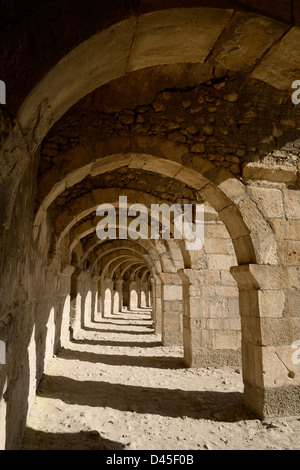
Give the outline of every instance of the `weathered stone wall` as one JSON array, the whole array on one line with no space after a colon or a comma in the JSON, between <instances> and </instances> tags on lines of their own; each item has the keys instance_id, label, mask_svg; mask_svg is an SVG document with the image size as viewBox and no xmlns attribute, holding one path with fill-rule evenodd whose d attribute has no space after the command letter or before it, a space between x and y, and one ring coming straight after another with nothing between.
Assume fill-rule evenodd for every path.
<instances>
[{"instance_id":1,"label":"weathered stone wall","mask_svg":"<svg viewBox=\"0 0 300 470\"><path fill-rule=\"evenodd\" d=\"M236 2L210 2L210 7L234 7L230 10L197 11L196 34L186 31L194 12L180 11L158 13L142 18L138 27L139 15L161 7L155 2L132 2L127 9L122 1L114 11L108 2L101 2L103 15L86 14L92 23L74 19L72 2L65 1L61 15L57 15L57 2L37 7L36 16L29 21L32 10L10 4L1 5L5 23L1 29L3 54L0 59L1 78L9 84L8 106L0 109L1 158L0 187L0 339L7 345L7 364L0 366L0 447L18 448L37 385L53 354L68 342L70 313L74 334L94 316L99 272L92 272L89 262L98 256L95 251L80 265L81 254L92 244L94 235L86 229L95 223L87 206L58 248L56 243L64 222L58 217L74 219L72 202L100 188L137 189L171 203L200 202L212 191L215 205L231 230L231 236L217 218L206 223L205 247L197 259L186 252L157 244L147 248L154 272L153 307L157 330L162 333L164 344L184 344L187 365L233 365L239 362L240 320L242 332L243 372L246 404L260 416L299 413L299 373L292 359L292 342L299 339L300 260L299 129L300 108L292 105L289 90L296 65L299 31L286 23L300 24L298 2L267 2L263 5L250 0L244 3L285 22L281 23L236 10ZM46 73L84 39L125 18L123 34L115 37L118 46L126 36L125 62L119 67L119 57L107 61L118 47L111 47L97 65L82 58L81 73L91 80L84 81L69 57L55 69L56 77L48 88ZM97 173L98 159L117 153L115 160L136 152L137 156L128 163L104 168L102 176ZM107 285L113 295L113 279L103 279L100 287L101 311L110 313L112 305L102 289ZM169 64L166 55L173 44L168 43L168 30L174 26L179 38ZM167 39L167 47L153 57L152 42ZM94 74L94 70L102 72L101 60L113 66L104 77ZM147 31L144 21L153 26L161 14L162 28ZM198 170L207 178L200 196ZM107 85L97 89L70 108L78 99L107 81ZM244 244L239 253L239 267L232 246L238 251L239 243ZM124 303L130 305L130 293L124 289ZM261 33L252 48L251 44L255 30ZM31 90L30 98L19 113L19 107ZM167 7L182 6L180 0L168 3ZM32 90L41 78L45 78L38 90ZM191 44L191 49L181 50L182 45ZM239 287L239 310L237 306L237 283ZM72 18L61 34L67 18ZM189 6L198 6L198 2L190 1ZM27 149L38 149L34 156ZM199 48L199 38L203 38L203 47ZM18 116L22 128L11 112ZM225 185L230 176L232 186ZM241 225L233 230L236 220ZM62 119L51 126L64 113Z\"/></svg>"},{"instance_id":2,"label":"weathered stone wall","mask_svg":"<svg viewBox=\"0 0 300 470\"><path fill-rule=\"evenodd\" d=\"M192 269L178 270L182 279L183 293L183 332L185 361L189 366L196 367L214 366L216 367L225 365L238 366L241 361L241 327L239 311L238 290L237 283L230 273L231 266L236 266L237 262L232 242L226 227L218 218L216 213L210 209L205 215L204 238L204 246L200 253L194 253Z\"/></svg>"},{"instance_id":3,"label":"weathered stone wall","mask_svg":"<svg viewBox=\"0 0 300 470\"><path fill-rule=\"evenodd\" d=\"M28 409L28 395L31 403L35 390L35 330L34 326L37 301L35 281L29 276L30 272L41 273L42 260L35 265L33 261L33 251L31 243L31 231L32 211L34 199L34 188L31 183L35 178L35 169L31 164L22 179L22 172L14 171L14 165L18 169L17 160L25 146L20 134L15 134L15 129L6 122L3 143L1 150L1 161L5 179L0 183L5 205L12 197L12 204L8 204L1 212L5 217L1 229L1 242L0 315L0 338L5 342L7 351L6 360L6 366L0 366L0 399L2 412L0 429L2 434L1 441L6 442L9 448L19 445L26 421ZM14 149L18 149L15 162L13 153Z\"/></svg>"},{"instance_id":4,"label":"weathered stone wall","mask_svg":"<svg viewBox=\"0 0 300 470\"><path fill-rule=\"evenodd\" d=\"M32 227L36 174L36 163L28 164L28 156L25 144L15 125L12 127L6 124L1 156L1 168L8 171L1 185L2 203L11 196L11 204L3 208L4 224L1 229L0 323L0 339L6 343L6 365L0 365L0 428L2 448L18 448L22 438L28 412L34 399L37 385L47 364L54 354L68 338L69 318L69 272L66 267L61 274L60 263L49 269L47 256L51 235L51 225L45 220L38 243L34 244L32 238Z\"/></svg>"},{"instance_id":5,"label":"weathered stone wall","mask_svg":"<svg viewBox=\"0 0 300 470\"><path fill-rule=\"evenodd\" d=\"M72 322L73 334L75 338L81 328L88 325L94 317L95 311L98 306L98 299L97 295L98 291L98 276L95 280L91 275L91 273L87 270L78 271L77 276L75 280L76 284L75 313L75 317Z\"/></svg>"},{"instance_id":6,"label":"weathered stone wall","mask_svg":"<svg viewBox=\"0 0 300 470\"><path fill-rule=\"evenodd\" d=\"M48 266L48 253L53 233L54 210L45 216L35 243L32 238L32 223L34 211L35 195L36 165L31 164L18 182L14 210L7 220L1 241L2 276L1 281L1 339L7 343L7 365L1 368L1 396L2 440L9 449L19 446L29 407L34 397L36 386L51 357L68 339L71 279L73 269L68 267L69 255L62 249L57 259L51 259L52 265ZM296 182L292 189L281 183L267 183L262 180L247 183L253 198L274 233L278 244L280 269L262 280L262 290L259 297L262 318L258 322L249 315L249 305L257 301L255 291L250 302L241 296L240 307L242 315L242 323L244 334L244 364L245 376L251 384L256 383L258 388L275 385L282 397L288 398L288 393L295 394L298 378L290 361L291 345L299 330L298 321L299 277L299 196ZM218 365L239 363L240 328L237 305L237 288L229 273L229 268L237 263L230 238L223 224L216 220L206 223L205 256L200 258L205 264L196 268L200 277L192 284L194 304L190 306L188 330L193 332L193 338L188 340L187 363L191 365ZM165 286L181 289L181 285L173 282L163 284L161 295L154 302L159 326L159 306L161 297L162 324L166 344L174 344L172 336L176 335L175 344L182 340L182 329L187 328L186 318L182 319L183 303L166 292ZM78 277L77 294L81 295L76 317L81 325L92 317L96 296L96 283L86 271ZM260 373L256 377L248 376L249 345L258 341L256 335L265 347L263 360L257 364L259 369L268 363L269 374L262 381ZM160 182L162 187L156 187L157 195L176 202L180 194L187 202L195 198L195 191L178 183L172 195L163 177ZM119 179L120 186L126 187L135 179L137 185L142 176L127 170L113 175ZM89 190L88 181L73 190L76 197ZM248 401L253 405L253 388L248 387ZM67 198L56 203L69 204L73 195L69 192ZM172 327L172 314L179 318L176 327ZM145 173L145 186L149 186L151 178ZM266 412L277 413L278 405ZM285 412L297 412L293 407ZM24 142L20 141L20 148L25 148ZM172 313L168 321L166 313ZM226 165L232 173L234 168ZM290 163L295 167L292 156ZM190 137L180 132L186 139Z\"/></svg>"},{"instance_id":7,"label":"weathered stone wall","mask_svg":"<svg viewBox=\"0 0 300 470\"><path fill-rule=\"evenodd\" d=\"M1 41L3 52L0 61L0 70L1 78L11 85L11 91L10 104L12 112L16 112L20 105L32 89L52 67L62 59L64 55L96 33L122 20L138 16L153 11L157 11L157 17L161 15L160 10L175 8L206 7L216 9L221 8L220 17L224 16L229 12L227 23L229 27L229 37L233 37L238 33L243 10L274 18L280 23L274 22L275 26L282 28L282 34L291 24L299 26L300 20L298 0L266 0L262 2L258 0L241 0L237 2L233 0L169 0L165 2L159 2L155 0L124 1L115 0L113 8L109 0L90 0L88 4L82 0L78 0L75 6L72 0L55 0L49 4L33 0L29 9L27 4L19 4L17 9L15 2L2 2L1 7ZM231 51L233 45L224 43L233 57L232 62L236 63L235 57L236 53L243 65L245 55L248 64L252 65L256 58L261 56L262 52L276 40L276 34L271 43L267 34L260 38L256 38L258 45L254 44L249 49L246 36L241 38L244 42L241 55L238 41L233 42L236 48ZM251 30L251 22L253 14L250 14L250 34L258 33L256 25ZM216 36L214 40L221 39L218 49L222 46L223 37ZM167 18L172 15L167 10Z\"/></svg>"},{"instance_id":8,"label":"weathered stone wall","mask_svg":"<svg viewBox=\"0 0 300 470\"><path fill-rule=\"evenodd\" d=\"M290 189L285 185L272 183L266 181L254 182L248 183L254 199L259 206L266 219L273 229L278 243L278 252L279 258L278 265L272 266L262 266L252 270L252 274L256 280L250 292L244 291L245 286L254 282L246 275L240 294L240 309L243 332L243 369L245 373L246 395L246 402L254 404L256 395L256 405L257 409L262 406L267 415L286 414L299 414L299 402L295 398L299 392L300 380L298 370L299 366L292 361L293 348L292 343L298 339L300 331L299 305L300 291L300 270L299 266L300 254L299 229L300 211L300 195L298 190ZM249 362L253 348L255 351L255 371L250 372ZM259 306L259 318L254 313L256 304ZM263 393L262 387L267 387L267 392ZM261 290L256 291L258 284Z\"/></svg>"},{"instance_id":9,"label":"weathered stone wall","mask_svg":"<svg viewBox=\"0 0 300 470\"><path fill-rule=\"evenodd\" d=\"M66 158L66 151L80 144L84 147L100 141L119 137L123 138L124 149L129 146L129 140L147 135L151 140L166 138L165 145L176 152L174 143L180 144L186 148L186 159L204 156L217 167L221 166L229 170L233 175L240 176L245 162L260 161L270 164L286 164L299 169L297 158L299 149L295 144L291 146L286 143L296 141L298 135L296 127L300 116L299 108L293 106L289 96L255 79L249 80L245 75L232 73L217 79L211 79L200 85L180 90L167 90L157 93L151 103L126 109L116 108L110 113L101 111L106 105L97 96L97 92L79 102L52 129L42 147L42 159L39 171L42 175ZM106 86L108 90L116 84ZM138 150L139 141L134 145Z\"/></svg>"},{"instance_id":10,"label":"weathered stone wall","mask_svg":"<svg viewBox=\"0 0 300 470\"><path fill-rule=\"evenodd\" d=\"M203 279L203 284L199 286L201 299L203 306L201 314L201 329L206 337L205 342L201 344L201 348L205 348L207 352L203 352L197 360L197 352L193 351L193 363L197 364L199 360L203 364L216 365L236 365L240 363L241 332L241 326L239 313L238 294L238 290L236 282L230 273L231 266L235 266L237 262L233 246L228 232L223 222L217 221L207 221L205 225L205 233L204 250L206 254L207 269L205 269L205 276Z\"/></svg>"}]
</instances>

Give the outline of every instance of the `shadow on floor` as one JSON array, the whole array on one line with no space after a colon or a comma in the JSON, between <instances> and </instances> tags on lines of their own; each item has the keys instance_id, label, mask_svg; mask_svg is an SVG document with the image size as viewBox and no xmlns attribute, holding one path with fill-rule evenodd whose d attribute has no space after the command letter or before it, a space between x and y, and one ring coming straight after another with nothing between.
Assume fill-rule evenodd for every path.
<instances>
[{"instance_id":1,"label":"shadow on floor","mask_svg":"<svg viewBox=\"0 0 300 470\"><path fill-rule=\"evenodd\" d=\"M107 407L122 411L133 412L144 414L152 414L171 417L187 417L195 419L212 419L217 421L232 422L254 418L243 406L243 394L238 392L192 391L187 391L175 389L156 388L118 384L101 381L78 381L71 378L59 376L45 376L40 388L39 396L61 400L68 404L95 407Z\"/></svg>"},{"instance_id":2,"label":"shadow on floor","mask_svg":"<svg viewBox=\"0 0 300 470\"><path fill-rule=\"evenodd\" d=\"M154 334L154 330L150 331L142 331L128 330L118 329L120 330L107 329L93 328L84 326L82 329L84 331L93 331L99 333L114 333L121 334L140 335L147 335ZM139 326L140 328L140 325L136 325Z\"/></svg>"},{"instance_id":3,"label":"shadow on floor","mask_svg":"<svg viewBox=\"0 0 300 470\"><path fill-rule=\"evenodd\" d=\"M54 433L37 430L27 427L22 447L22 450L121 450L125 449L123 444L103 438L97 431L81 431L77 433Z\"/></svg>"},{"instance_id":4,"label":"shadow on floor","mask_svg":"<svg viewBox=\"0 0 300 470\"><path fill-rule=\"evenodd\" d=\"M128 342L124 341L102 340L97 340L77 339L72 339L73 344L82 344L104 346L128 347L147 348L151 348L163 346L161 341L145 342Z\"/></svg>"},{"instance_id":5,"label":"shadow on floor","mask_svg":"<svg viewBox=\"0 0 300 470\"><path fill-rule=\"evenodd\" d=\"M152 328L153 330L153 323L152 321L147 323L144 323L147 321L140 320L141 323L137 323L129 322L124 319L115 319L117 320L109 321L93 321L94 324L104 326L108 324L117 326L135 326L147 328Z\"/></svg>"},{"instance_id":6,"label":"shadow on floor","mask_svg":"<svg viewBox=\"0 0 300 470\"><path fill-rule=\"evenodd\" d=\"M141 319L149 319L151 316L151 314L149 310L145 310L143 311L123 311L122 313L110 314L104 315L103 318L128 318L128 316L132 316L133 315L137 317L141 317ZM140 318L136 318L137 320Z\"/></svg>"},{"instance_id":7,"label":"shadow on floor","mask_svg":"<svg viewBox=\"0 0 300 470\"><path fill-rule=\"evenodd\" d=\"M170 369L186 368L183 359L179 357L164 357L166 356L159 357L155 357L123 355L100 354L91 352L81 351L66 349L61 349L59 356L62 359L73 360L77 360L86 362L97 363L116 366L125 366Z\"/></svg>"}]
</instances>

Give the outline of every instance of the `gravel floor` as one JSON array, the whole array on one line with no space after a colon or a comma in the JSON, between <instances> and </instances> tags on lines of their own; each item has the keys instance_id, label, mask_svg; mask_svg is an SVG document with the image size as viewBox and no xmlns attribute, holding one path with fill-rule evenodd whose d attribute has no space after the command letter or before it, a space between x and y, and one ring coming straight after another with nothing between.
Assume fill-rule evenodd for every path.
<instances>
[{"instance_id":1,"label":"gravel floor","mask_svg":"<svg viewBox=\"0 0 300 470\"><path fill-rule=\"evenodd\" d=\"M232 449L300 449L300 418L275 419L261 422L245 410L242 403L242 377L239 370L202 368L198 369L185 369L182 358L182 349L160 346L160 337L154 334L149 311L141 310L136 312L126 312L106 318L85 328L77 339L72 342L53 359L45 374L29 418L23 444L23 450L99 449L187 450Z\"/></svg>"}]
</instances>

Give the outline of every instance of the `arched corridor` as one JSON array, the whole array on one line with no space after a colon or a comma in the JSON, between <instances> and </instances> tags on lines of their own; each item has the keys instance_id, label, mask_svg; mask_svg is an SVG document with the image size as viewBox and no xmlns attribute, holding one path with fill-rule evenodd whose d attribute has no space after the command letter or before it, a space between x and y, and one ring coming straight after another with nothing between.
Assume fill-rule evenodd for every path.
<instances>
[{"instance_id":1,"label":"arched corridor","mask_svg":"<svg viewBox=\"0 0 300 470\"><path fill-rule=\"evenodd\" d=\"M3 351L0 358L0 449L31 448L35 439L39 446L124 446L128 436L138 448L159 445L160 439L147 431L158 416L158 432L175 448L198 447L184 436L198 435L200 447L287 446L274 431L271 441L264 437L262 420L291 419L290 431L296 431L300 408L299 319L300 275L299 106L292 101L293 83L299 79L300 16L295 2L287 1L283 9L279 2L237 1L218 2L170 0L167 6L158 1L110 2L55 0L47 6L34 0L30 9L24 4L18 11L6 2L1 17L10 19L3 29L3 56L0 60L0 79L6 81L7 104L1 105L0 220L0 339ZM202 435L206 424L217 434L218 420L223 422L218 440L205 440ZM137 425L145 428L143 440L134 434ZM220 438L232 429L232 441L225 443ZM186 415L187 423L181 438L178 434ZM109 421L121 423L117 434ZM46 423L51 415L54 419L49 430ZM66 439L59 444L58 433Z\"/></svg>"},{"instance_id":2,"label":"arched corridor","mask_svg":"<svg viewBox=\"0 0 300 470\"><path fill-rule=\"evenodd\" d=\"M182 347L161 345L161 336L154 332L150 309L140 309L130 312L126 309L121 313L108 315L98 321L90 322L71 343L61 350L51 363L40 385L37 397L29 417L22 448L26 450L70 450L74 449L97 450L118 450L175 449L179 450L260 449L290 449L297 448L299 436L299 421L292 419L288 422L284 420L260 421L243 406L241 372L239 368L208 368L187 369L184 364Z\"/></svg>"}]
</instances>

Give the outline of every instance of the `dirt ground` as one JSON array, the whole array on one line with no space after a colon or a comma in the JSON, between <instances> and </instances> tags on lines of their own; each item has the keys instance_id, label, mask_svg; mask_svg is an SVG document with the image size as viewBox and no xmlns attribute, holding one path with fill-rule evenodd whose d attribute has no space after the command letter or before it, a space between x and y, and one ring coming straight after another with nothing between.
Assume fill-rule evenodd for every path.
<instances>
[{"instance_id":1,"label":"dirt ground","mask_svg":"<svg viewBox=\"0 0 300 470\"><path fill-rule=\"evenodd\" d=\"M22 448L26 450L99 449L157 450L280 449L300 449L300 418L273 419L261 422L245 410L242 403L242 378L240 370L203 368L197 369L185 369L182 358L183 352L181 348L161 347L160 337L153 332L150 311L141 310L136 312L124 312L91 324L83 330L81 335L55 357L48 368L30 414Z\"/></svg>"}]
</instances>

